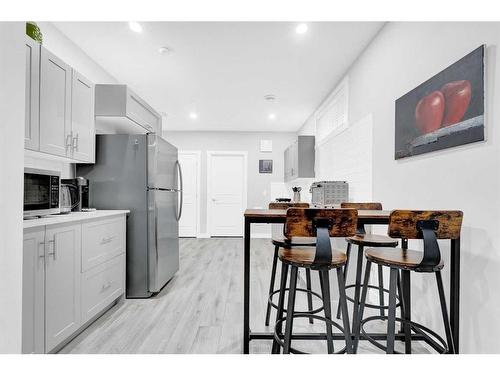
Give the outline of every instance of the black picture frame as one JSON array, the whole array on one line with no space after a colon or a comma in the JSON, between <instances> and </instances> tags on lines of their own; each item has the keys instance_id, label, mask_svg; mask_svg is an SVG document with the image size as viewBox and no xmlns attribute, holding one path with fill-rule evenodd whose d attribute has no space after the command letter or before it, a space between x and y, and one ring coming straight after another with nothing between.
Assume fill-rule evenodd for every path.
<instances>
[{"instance_id":1,"label":"black picture frame","mask_svg":"<svg viewBox=\"0 0 500 375\"><path fill-rule=\"evenodd\" d=\"M272 174L273 172L273 160L269 159L263 159L259 160L259 173L268 174Z\"/></svg>"}]
</instances>

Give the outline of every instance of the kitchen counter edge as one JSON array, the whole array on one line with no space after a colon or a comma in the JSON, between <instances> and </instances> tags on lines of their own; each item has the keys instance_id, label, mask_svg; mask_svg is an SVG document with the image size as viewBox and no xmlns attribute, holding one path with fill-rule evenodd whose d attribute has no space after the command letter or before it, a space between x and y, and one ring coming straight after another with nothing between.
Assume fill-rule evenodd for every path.
<instances>
[{"instance_id":1,"label":"kitchen counter edge","mask_svg":"<svg viewBox=\"0 0 500 375\"><path fill-rule=\"evenodd\" d=\"M128 210L97 210L90 212L76 212L64 215L57 215L49 216L41 218L28 220L23 220L23 228L26 229L52 225L63 224L73 222L83 221L96 219L120 215L127 214L131 212Z\"/></svg>"}]
</instances>

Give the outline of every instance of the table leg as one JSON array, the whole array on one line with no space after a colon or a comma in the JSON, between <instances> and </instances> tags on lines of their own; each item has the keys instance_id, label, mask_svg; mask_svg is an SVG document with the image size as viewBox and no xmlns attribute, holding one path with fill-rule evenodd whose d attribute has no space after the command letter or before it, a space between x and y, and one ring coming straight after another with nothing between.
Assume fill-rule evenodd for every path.
<instances>
[{"instance_id":1,"label":"table leg","mask_svg":"<svg viewBox=\"0 0 500 375\"><path fill-rule=\"evenodd\" d=\"M243 354L249 354L250 330L249 314L250 304L250 225L250 221L245 217L244 234L244 296L243 307L244 311L243 334Z\"/></svg>"},{"instance_id":2,"label":"table leg","mask_svg":"<svg viewBox=\"0 0 500 375\"><path fill-rule=\"evenodd\" d=\"M459 354L459 308L460 286L460 239L451 239L451 261L450 284L450 321L455 350L455 354Z\"/></svg>"}]
</instances>

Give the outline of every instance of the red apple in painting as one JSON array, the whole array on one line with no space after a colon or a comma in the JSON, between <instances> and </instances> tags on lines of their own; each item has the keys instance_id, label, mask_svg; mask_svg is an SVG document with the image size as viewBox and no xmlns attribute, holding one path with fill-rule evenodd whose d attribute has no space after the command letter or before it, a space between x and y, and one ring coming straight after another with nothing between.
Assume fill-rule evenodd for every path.
<instances>
[{"instance_id":1,"label":"red apple in painting","mask_svg":"<svg viewBox=\"0 0 500 375\"><path fill-rule=\"evenodd\" d=\"M432 132L440 128L445 110L445 99L443 95L440 91L434 91L421 99L416 106L415 113L416 125L420 132L424 134Z\"/></svg>"},{"instance_id":2,"label":"red apple in painting","mask_svg":"<svg viewBox=\"0 0 500 375\"><path fill-rule=\"evenodd\" d=\"M454 81L446 84L439 90L443 93L445 100L445 111L442 126L444 127L455 124L461 121L467 110L471 99L471 83L467 80L461 80L459 81Z\"/></svg>"}]
</instances>

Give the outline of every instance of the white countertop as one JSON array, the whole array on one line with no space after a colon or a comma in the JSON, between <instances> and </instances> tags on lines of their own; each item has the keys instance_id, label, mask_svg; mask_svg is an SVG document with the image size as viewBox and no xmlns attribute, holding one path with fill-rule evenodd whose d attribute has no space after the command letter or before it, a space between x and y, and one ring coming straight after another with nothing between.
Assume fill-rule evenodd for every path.
<instances>
[{"instance_id":1,"label":"white countertop","mask_svg":"<svg viewBox=\"0 0 500 375\"><path fill-rule=\"evenodd\" d=\"M23 225L24 229L50 225L61 224L72 222L89 220L101 218L110 216L121 215L126 214L130 212L129 210L98 210L90 212L72 212L68 214L54 215L49 215L41 218L35 219L23 220Z\"/></svg>"}]
</instances>

